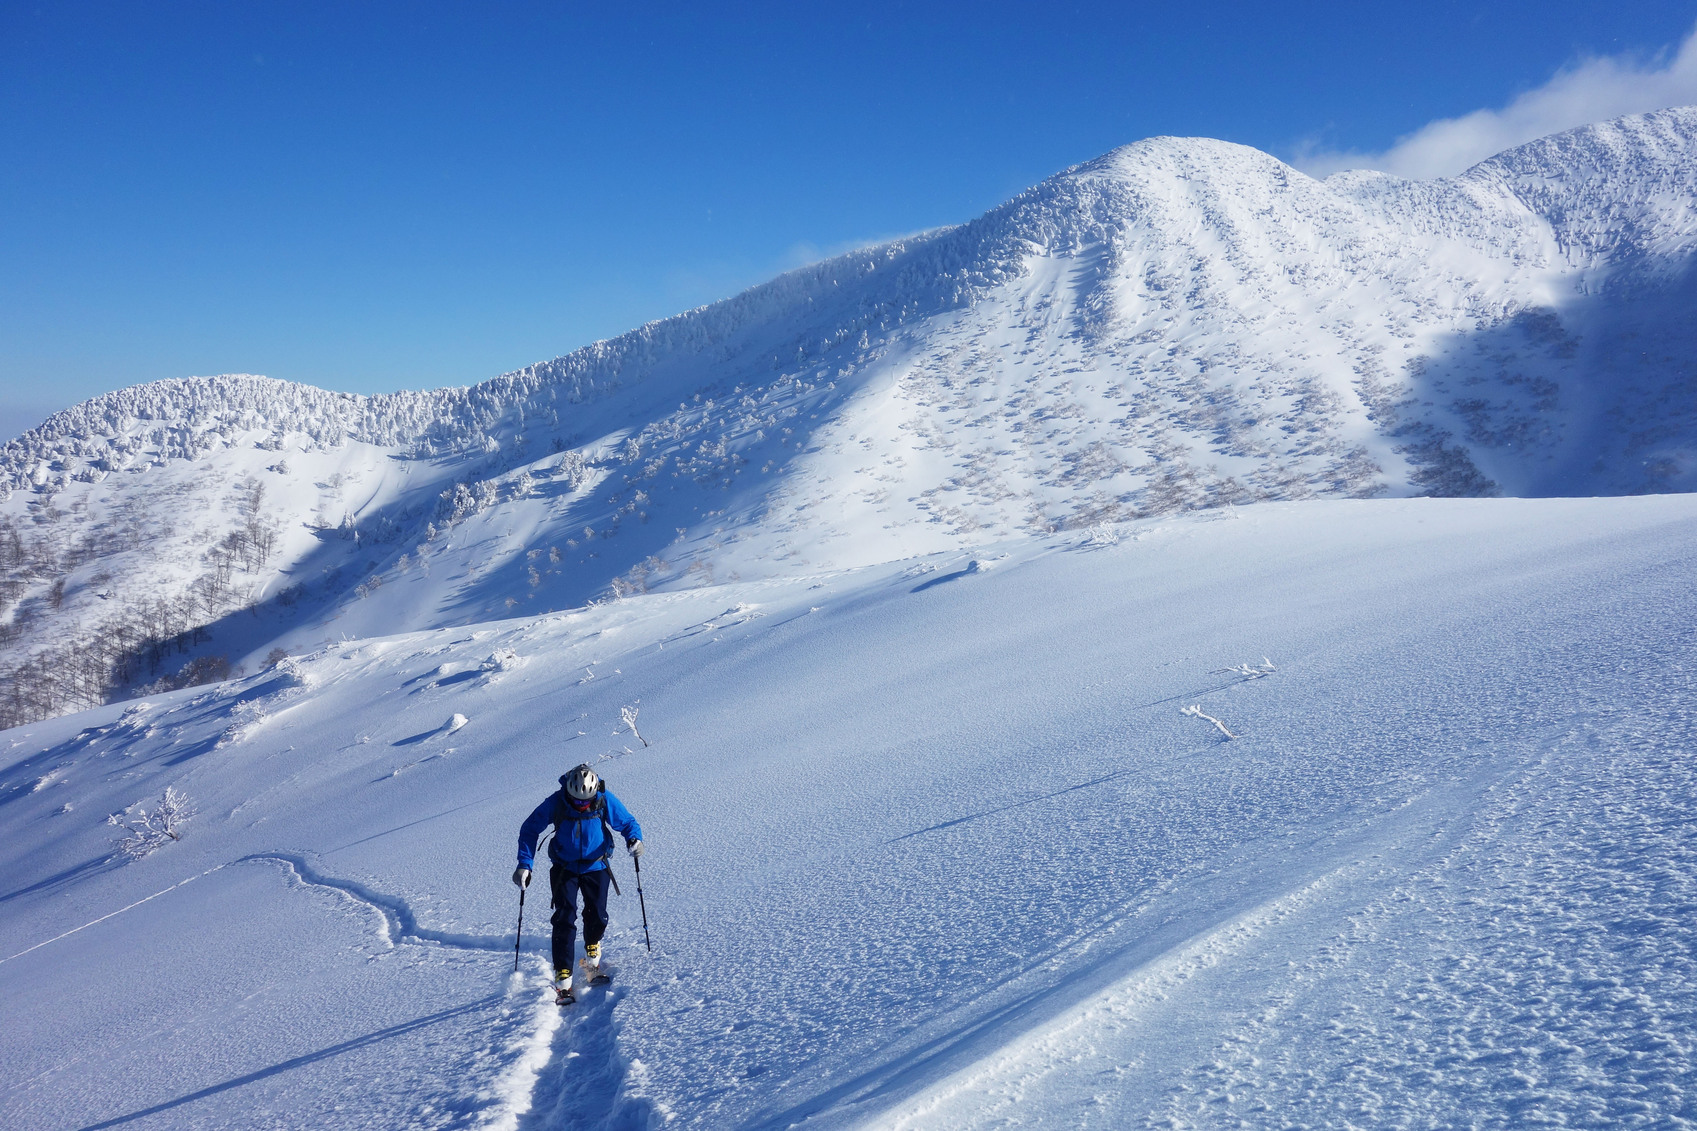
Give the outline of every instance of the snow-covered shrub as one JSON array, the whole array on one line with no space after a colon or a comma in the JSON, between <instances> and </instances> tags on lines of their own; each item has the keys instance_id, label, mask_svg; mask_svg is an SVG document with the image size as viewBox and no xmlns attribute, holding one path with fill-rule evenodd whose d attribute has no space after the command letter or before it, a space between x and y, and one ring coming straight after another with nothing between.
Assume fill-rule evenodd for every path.
<instances>
[{"instance_id":1,"label":"snow-covered shrub","mask_svg":"<svg viewBox=\"0 0 1697 1131\"><path fill-rule=\"evenodd\" d=\"M267 698L247 699L236 703L229 712L229 721L216 744L220 748L243 740L268 719Z\"/></svg>"},{"instance_id":2,"label":"snow-covered shrub","mask_svg":"<svg viewBox=\"0 0 1697 1131\"><path fill-rule=\"evenodd\" d=\"M511 648L497 650L481 663L480 670L485 673L495 673L508 671L516 669L522 662L517 653Z\"/></svg>"},{"instance_id":3,"label":"snow-covered shrub","mask_svg":"<svg viewBox=\"0 0 1697 1131\"><path fill-rule=\"evenodd\" d=\"M1213 724L1227 739L1234 739L1239 737L1230 731L1221 720L1202 712L1200 705L1191 705L1181 710L1181 714L1196 717Z\"/></svg>"},{"instance_id":4,"label":"snow-covered shrub","mask_svg":"<svg viewBox=\"0 0 1697 1131\"><path fill-rule=\"evenodd\" d=\"M629 729L630 733L641 741L644 747L649 746L648 742L639 732L637 726L637 720L639 713L639 699L637 703L621 706L620 717L622 726ZM615 736L620 732L614 731Z\"/></svg>"},{"instance_id":5,"label":"snow-covered shrub","mask_svg":"<svg viewBox=\"0 0 1697 1131\"><path fill-rule=\"evenodd\" d=\"M304 664L300 659L286 655L271 668L275 677L279 677L278 688L305 688L311 686L311 680Z\"/></svg>"},{"instance_id":6,"label":"snow-covered shrub","mask_svg":"<svg viewBox=\"0 0 1697 1131\"><path fill-rule=\"evenodd\" d=\"M182 825L195 814L196 810L192 802L174 787L167 787L156 806L151 811L143 810L123 826L126 834L118 840L118 850L132 860L141 859L168 842L180 840L182 836ZM120 825L120 820L116 814L108 819L109 824Z\"/></svg>"},{"instance_id":7,"label":"snow-covered shrub","mask_svg":"<svg viewBox=\"0 0 1697 1131\"><path fill-rule=\"evenodd\" d=\"M1083 548L1092 549L1107 548L1118 544L1120 540L1119 532L1110 524L1104 522L1091 526L1078 544Z\"/></svg>"},{"instance_id":8,"label":"snow-covered shrub","mask_svg":"<svg viewBox=\"0 0 1697 1131\"><path fill-rule=\"evenodd\" d=\"M165 675L139 689L138 694L142 695L157 694L224 680L231 677L231 667L228 657L223 655L202 655L190 661L172 675Z\"/></svg>"},{"instance_id":9,"label":"snow-covered shrub","mask_svg":"<svg viewBox=\"0 0 1697 1131\"><path fill-rule=\"evenodd\" d=\"M1263 657L1262 665L1254 666L1246 662L1235 666L1213 670L1208 674L1232 674L1242 676L1248 679L1263 678L1275 673L1277 669L1268 657Z\"/></svg>"}]
</instances>

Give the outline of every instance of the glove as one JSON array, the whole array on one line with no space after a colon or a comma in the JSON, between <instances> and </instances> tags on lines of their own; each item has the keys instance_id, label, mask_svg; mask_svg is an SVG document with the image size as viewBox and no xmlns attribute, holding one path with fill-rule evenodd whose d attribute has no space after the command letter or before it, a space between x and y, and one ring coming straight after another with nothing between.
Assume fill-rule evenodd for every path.
<instances>
[{"instance_id":1,"label":"glove","mask_svg":"<svg viewBox=\"0 0 1697 1131\"><path fill-rule=\"evenodd\" d=\"M630 854L633 858L640 858L644 851L641 839L628 842L627 847Z\"/></svg>"},{"instance_id":2,"label":"glove","mask_svg":"<svg viewBox=\"0 0 1697 1131\"><path fill-rule=\"evenodd\" d=\"M519 865L515 870L512 877L513 882L522 889L527 888L532 874L531 869Z\"/></svg>"}]
</instances>

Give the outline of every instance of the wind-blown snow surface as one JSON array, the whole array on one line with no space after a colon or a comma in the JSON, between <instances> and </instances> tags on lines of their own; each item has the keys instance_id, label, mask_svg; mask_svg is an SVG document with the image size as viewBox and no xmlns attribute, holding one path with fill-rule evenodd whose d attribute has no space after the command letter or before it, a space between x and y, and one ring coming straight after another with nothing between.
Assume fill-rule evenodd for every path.
<instances>
[{"instance_id":1,"label":"wind-blown snow surface","mask_svg":"<svg viewBox=\"0 0 1697 1131\"><path fill-rule=\"evenodd\" d=\"M254 524L278 531L275 554L200 594L198 617L233 664L333 640L573 607L616 586L633 592L867 565L1014 536L1229 504L1317 497L1625 494L1697 487L1697 108L1623 118L1519 146L1453 179L1419 183L1363 172L1316 181L1253 149L1205 139L1147 139L1060 174L970 223L816 264L719 303L473 387L368 399L246 376L158 383L95 398L0 449L0 515L35 540L14 555L29 568L8 582L0 622L19 655L82 632L111 638L150 618L126 607L184 593L210 568L201 555L241 526L235 503L266 487ZM428 571L460 578L454 587L414 584Z\"/></svg>"},{"instance_id":2,"label":"wind-blown snow surface","mask_svg":"<svg viewBox=\"0 0 1697 1131\"><path fill-rule=\"evenodd\" d=\"M1697 1120L1697 843L1692 839L1697 497L1350 501L1266 504L1005 543L885 565L634 597L586 610L335 645L261 676L7 731L0 798L0 1121L9 1127L748 1127L1677 1125ZM510 978L516 893L508 881L517 824L566 767L593 760L648 831L644 884L655 947L646 954L628 860L608 942L617 980L563 1016L544 1000L542 901L528 906L522 977ZM181 838L133 864L115 859L107 815L156 798L173 785L199 806ZM645 747L615 727L620 707L639 701Z\"/></svg>"}]
</instances>

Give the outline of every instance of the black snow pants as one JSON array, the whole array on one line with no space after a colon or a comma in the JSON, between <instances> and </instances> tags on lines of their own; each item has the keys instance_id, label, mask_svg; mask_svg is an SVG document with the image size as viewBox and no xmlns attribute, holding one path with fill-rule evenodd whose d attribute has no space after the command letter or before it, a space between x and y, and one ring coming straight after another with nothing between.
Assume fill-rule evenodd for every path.
<instances>
[{"instance_id":1,"label":"black snow pants","mask_svg":"<svg viewBox=\"0 0 1697 1131\"><path fill-rule=\"evenodd\" d=\"M552 919L552 953L555 971L572 970L575 954L577 905L580 890L583 898L584 941L586 945L597 943L602 939L608 924L609 873L606 867L583 873L571 871L556 863L551 865L550 878L553 906Z\"/></svg>"}]
</instances>

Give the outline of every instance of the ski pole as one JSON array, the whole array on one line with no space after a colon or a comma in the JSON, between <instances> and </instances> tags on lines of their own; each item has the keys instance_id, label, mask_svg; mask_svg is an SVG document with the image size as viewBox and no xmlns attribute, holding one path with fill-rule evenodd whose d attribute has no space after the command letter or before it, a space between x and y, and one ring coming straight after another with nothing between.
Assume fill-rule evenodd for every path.
<instances>
[{"instance_id":1,"label":"ski pole","mask_svg":"<svg viewBox=\"0 0 1697 1131\"><path fill-rule=\"evenodd\" d=\"M526 887L521 886L517 935L515 939L515 949L514 970L517 974L519 967L519 959L520 943L522 939L522 923L526 891Z\"/></svg>"},{"instance_id":2,"label":"ski pole","mask_svg":"<svg viewBox=\"0 0 1697 1131\"><path fill-rule=\"evenodd\" d=\"M653 951L649 937L649 930L640 877L640 857L633 857L633 863L635 870L637 887L642 914L645 937L645 945L650 955Z\"/></svg>"},{"instance_id":3,"label":"ski pole","mask_svg":"<svg viewBox=\"0 0 1697 1131\"><path fill-rule=\"evenodd\" d=\"M526 885L521 887L517 934L515 940L515 949L514 972L518 972L520 947L522 939L522 924L525 899L528 883L528 879ZM548 838L552 830L542 837L536 849L539 853L547 843Z\"/></svg>"}]
</instances>

